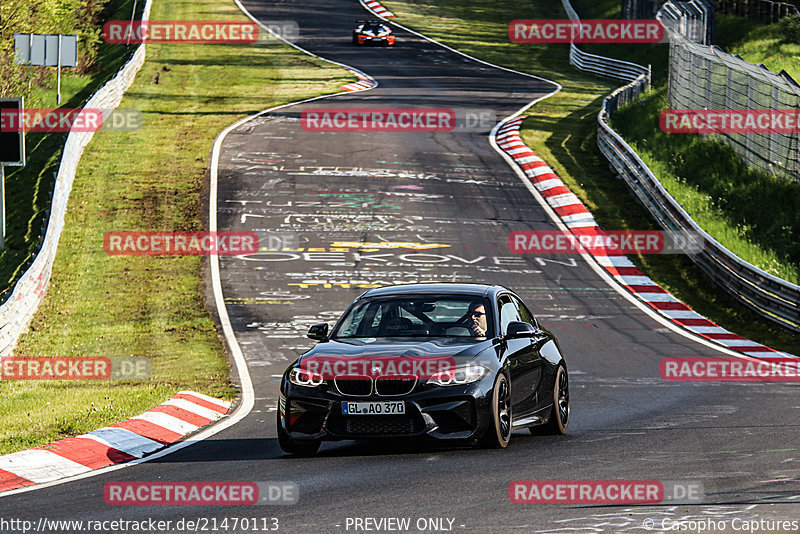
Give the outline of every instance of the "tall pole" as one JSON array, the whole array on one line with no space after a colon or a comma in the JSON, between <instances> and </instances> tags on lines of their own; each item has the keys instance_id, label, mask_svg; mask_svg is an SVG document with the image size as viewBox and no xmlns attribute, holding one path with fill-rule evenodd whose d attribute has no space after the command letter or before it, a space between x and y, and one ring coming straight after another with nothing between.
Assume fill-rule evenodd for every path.
<instances>
[{"instance_id":1,"label":"tall pole","mask_svg":"<svg viewBox=\"0 0 800 534\"><path fill-rule=\"evenodd\" d=\"M4 165L0 164L0 250L4 250L5 246L5 236L6 232L5 215L5 208Z\"/></svg>"},{"instance_id":2,"label":"tall pole","mask_svg":"<svg viewBox=\"0 0 800 534\"><path fill-rule=\"evenodd\" d=\"M57 71L57 105L61 105L61 58L62 40L62 36L60 33L58 36L58 54L57 62L58 60Z\"/></svg>"},{"instance_id":3,"label":"tall pole","mask_svg":"<svg viewBox=\"0 0 800 534\"><path fill-rule=\"evenodd\" d=\"M128 29L128 35L126 43L126 47L130 45L130 40L133 33L133 21L135 16L137 4L137 0L134 0L133 6L131 14L130 23Z\"/></svg>"}]
</instances>

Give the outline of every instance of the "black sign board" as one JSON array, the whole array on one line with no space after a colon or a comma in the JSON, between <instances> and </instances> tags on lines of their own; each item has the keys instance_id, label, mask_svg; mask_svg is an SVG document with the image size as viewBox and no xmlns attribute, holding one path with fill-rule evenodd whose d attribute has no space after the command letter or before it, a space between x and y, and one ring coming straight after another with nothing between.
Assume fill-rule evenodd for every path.
<instances>
[{"instance_id":1,"label":"black sign board","mask_svg":"<svg viewBox=\"0 0 800 534\"><path fill-rule=\"evenodd\" d=\"M21 166L25 165L24 135L21 118L24 107L23 98L0 98L0 165L9 166Z\"/></svg>"}]
</instances>

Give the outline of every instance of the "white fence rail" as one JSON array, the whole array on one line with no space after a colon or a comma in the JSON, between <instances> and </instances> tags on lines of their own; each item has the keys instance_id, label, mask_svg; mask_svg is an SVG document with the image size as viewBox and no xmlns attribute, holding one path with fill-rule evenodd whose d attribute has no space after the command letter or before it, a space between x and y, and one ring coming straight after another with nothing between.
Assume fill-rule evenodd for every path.
<instances>
[{"instance_id":1,"label":"white fence rail","mask_svg":"<svg viewBox=\"0 0 800 534\"><path fill-rule=\"evenodd\" d=\"M31 265L16 284L11 295L0 307L0 358L6 357L11 353L41 301L48 285L59 241L63 228L68 201L80 157L85 147L93 136L93 132L73 132L69 133L63 152L54 189L48 224L43 243ZM145 58L145 45L141 43L131 58L115 77L98 90L85 104L85 108L102 109L109 114L119 105L123 95L131 85ZM148 20L152 1L147 0L141 20Z\"/></svg>"},{"instance_id":2,"label":"white fence rail","mask_svg":"<svg viewBox=\"0 0 800 534\"><path fill-rule=\"evenodd\" d=\"M699 233L705 241L702 252L688 257L716 283L737 300L763 317L799 333L800 331L800 287L770 274L738 257L705 232L666 190L648 167L635 152L607 123L609 114L619 103L635 99L642 90L644 80L640 79L616 91L604 100L603 106L598 116L598 146L616 171L625 181L638 200L664 229Z\"/></svg>"},{"instance_id":3,"label":"white fence rail","mask_svg":"<svg viewBox=\"0 0 800 534\"><path fill-rule=\"evenodd\" d=\"M619 106L637 99L649 84L646 74L642 74L629 84L616 90L605 99L598 115L598 147L618 174L623 178L638 200L664 229L685 232L695 232L703 237L704 245L701 253L690 255L690 259L718 285L744 305L763 317L796 332L800 332L800 287L770 274L738 257L705 232L666 190L649 168L636 153L608 124L609 114ZM567 5L569 0L561 0Z\"/></svg>"},{"instance_id":4,"label":"white fence rail","mask_svg":"<svg viewBox=\"0 0 800 534\"><path fill-rule=\"evenodd\" d=\"M702 44L712 44L714 40L715 29L716 25L715 8L711 0L687 0L674 2L669 0L660 8L657 18L664 26L674 33L681 34L691 41Z\"/></svg>"},{"instance_id":5,"label":"white fence rail","mask_svg":"<svg viewBox=\"0 0 800 534\"><path fill-rule=\"evenodd\" d=\"M570 63L580 70L591 73L623 80L628 81L634 80L641 75L646 75L649 83L650 77L650 68L629 62L587 53L579 49L574 43L570 43ZM575 21L579 21L580 19L568 0L562 0L562 4L569 18Z\"/></svg>"}]
</instances>

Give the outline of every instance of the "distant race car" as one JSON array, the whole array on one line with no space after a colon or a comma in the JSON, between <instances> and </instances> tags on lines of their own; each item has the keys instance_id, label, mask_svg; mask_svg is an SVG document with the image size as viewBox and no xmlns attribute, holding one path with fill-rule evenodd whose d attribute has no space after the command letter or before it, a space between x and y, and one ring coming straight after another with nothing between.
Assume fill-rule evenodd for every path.
<instances>
[{"instance_id":1,"label":"distant race car","mask_svg":"<svg viewBox=\"0 0 800 534\"><path fill-rule=\"evenodd\" d=\"M368 44L373 45L394 46L396 38L391 28L386 24L378 20L373 20L369 21L357 21L357 26L353 32L353 44L360 45L364 45Z\"/></svg>"}]
</instances>

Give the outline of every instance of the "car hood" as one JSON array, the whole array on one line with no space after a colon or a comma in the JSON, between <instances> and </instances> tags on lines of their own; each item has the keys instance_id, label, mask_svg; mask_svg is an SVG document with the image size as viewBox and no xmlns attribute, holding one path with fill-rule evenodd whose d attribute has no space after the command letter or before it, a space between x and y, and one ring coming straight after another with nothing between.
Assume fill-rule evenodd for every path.
<instances>
[{"instance_id":1,"label":"car hood","mask_svg":"<svg viewBox=\"0 0 800 534\"><path fill-rule=\"evenodd\" d=\"M468 363L483 351L492 346L492 340L487 340L478 342L466 339L452 338L413 339L405 338L360 339L349 339L331 340L319 343L309 351L301 356L300 360L312 357L335 357L339 358L380 357L390 358L394 357L435 358L450 357L455 360L457 364Z\"/></svg>"}]
</instances>

